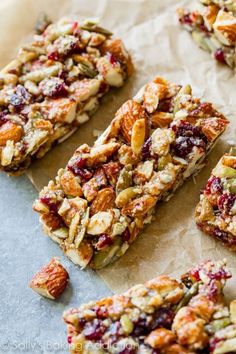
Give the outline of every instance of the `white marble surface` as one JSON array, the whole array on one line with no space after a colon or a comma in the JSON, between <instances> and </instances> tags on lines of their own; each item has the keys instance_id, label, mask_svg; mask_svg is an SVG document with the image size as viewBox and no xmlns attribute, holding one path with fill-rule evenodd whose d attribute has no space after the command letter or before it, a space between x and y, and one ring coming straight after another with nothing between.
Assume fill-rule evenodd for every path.
<instances>
[{"instance_id":1,"label":"white marble surface","mask_svg":"<svg viewBox=\"0 0 236 354\"><path fill-rule=\"evenodd\" d=\"M31 210L32 203L38 194L26 176L16 177L7 177L3 172L0 176L0 193L1 197L0 208L0 334L0 353L15 354L27 353L31 354L40 353L46 354L55 353L63 354L68 352L66 337L66 328L61 318L64 310L78 305L84 302L111 294L111 293L99 277L92 271L82 271L65 258L56 244L55 244L42 233L38 220L38 215ZM57 301L48 300L39 296L28 287L29 281L34 273L50 260L54 256L59 256L63 264L69 272L71 278L69 287Z\"/></svg>"}]
</instances>

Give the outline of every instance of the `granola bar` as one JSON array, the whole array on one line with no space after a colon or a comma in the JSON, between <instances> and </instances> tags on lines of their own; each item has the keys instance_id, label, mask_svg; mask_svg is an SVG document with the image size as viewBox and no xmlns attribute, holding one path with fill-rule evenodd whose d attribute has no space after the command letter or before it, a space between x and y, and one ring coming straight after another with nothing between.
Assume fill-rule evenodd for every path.
<instances>
[{"instance_id":1,"label":"granola bar","mask_svg":"<svg viewBox=\"0 0 236 354\"><path fill-rule=\"evenodd\" d=\"M126 78L132 71L132 65L130 57L120 39L113 39L111 32L90 21L78 22L67 19L62 19L52 24L43 16L36 26L37 34L32 42L23 46L15 59L0 72L0 169L12 174L18 174L26 169L34 158L41 158L54 145L63 141L73 133L79 125L88 120L90 115L95 111L99 104L99 99L108 91L111 86L118 87L122 86Z\"/></svg>"},{"instance_id":2,"label":"granola bar","mask_svg":"<svg viewBox=\"0 0 236 354\"><path fill-rule=\"evenodd\" d=\"M196 208L195 215L196 223L202 231L221 241L225 246L234 251L236 251L236 148L232 148L229 153L224 155L213 170L209 179L200 197L200 201Z\"/></svg>"},{"instance_id":3,"label":"granola bar","mask_svg":"<svg viewBox=\"0 0 236 354\"><path fill-rule=\"evenodd\" d=\"M204 3L211 3L202 11L191 11L182 8L178 9L179 22L185 29L191 33L194 40L201 48L211 53L217 61L226 64L234 70L236 66L236 12L231 12L230 10L232 5L235 11L236 1L223 1L217 0L215 1L201 1ZM226 6L223 6L224 2Z\"/></svg>"},{"instance_id":4,"label":"granola bar","mask_svg":"<svg viewBox=\"0 0 236 354\"><path fill-rule=\"evenodd\" d=\"M170 197L178 186L191 175L197 172L203 165L202 161L214 143L227 126L228 122L224 116L213 108L212 104L193 97L190 85L182 87L168 82L164 78L156 77L153 81L143 87L135 97L123 104L116 114L112 122L91 148L86 144L79 147L69 161L65 169L60 169L55 180L50 182L40 193L39 198L34 204L34 209L41 214L41 219L45 232L62 247L65 253L74 263L84 267L88 265L97 269L102 268L124 254L147 223L151 222L153 212L157 202Z\"/></svg>"},{"instance_id":5,"label":"granola bar","mask_svg":"<svg viewBox=\"0 0 236 354\"><path fill-rule=\"evenodd\" d=\"M228 11L233 13L236 14L236 1L234 0L200 0L203 5L216 5L221 8Z\"/></svg>"},{"instance_id":6,"label":"granola bar","mask_svg":"<svg viewBox=\"0 0 236 354\"><path fill-rule=\"evenodd\" d=\"M66 311L63 317L67 325L68 339L71 354L88 353L158 354L167 354L208 353L219 354L235 352L236 348L235 301L231 304L230 309L225 305L223 290L226 280L232 276L225 266L225 262L216 262L206 261L182 276L181 282L164 275L156 278L143 285L136 285L125 293L85 304L77 308Z\"/></svg>"}]
</instances>

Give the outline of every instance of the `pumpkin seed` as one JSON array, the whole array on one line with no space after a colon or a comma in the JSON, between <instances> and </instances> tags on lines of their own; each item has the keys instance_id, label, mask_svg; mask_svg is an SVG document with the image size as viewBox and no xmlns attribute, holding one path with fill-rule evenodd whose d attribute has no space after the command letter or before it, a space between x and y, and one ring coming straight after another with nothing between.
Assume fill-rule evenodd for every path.
<instances>
[{"instance_id":1,"label":"pumpkin seed","mask_svg":"<svg viewBox=\"0 0 236 354\"><path fill-rule=\"evenodd\" d=\"M78 63L78 67L81 74L87 76L91 78L94 78L97 74L97 72L93 69L91 69L88 65L84 63L80 63L79 65Z\"/></svg>"},{"instance_id":2,"label":"pumpkin seed","mask_svg":"<svg viewBox=\"0 0 236 354\"><path fill-rule=\"evenodd\" d=\"M87 21L86 21L82 24L81 29L86 30L90 32L94 32L102 34L106 36L111 36L113 33L106 29L97 25L95 22L89 20Z\"/></svg>"},{"instance_id":3,"label":"pumpkin seed","mask_svg":"<svg viewBox=\"0 0 236 354\"><path fill-rule=\"evenodd\" d=\"M131 186L132 184L132 167L130 164L126 166L121 170L117 183L116 190L117 195L121 191Z\"/></svg>"}]
</instances>

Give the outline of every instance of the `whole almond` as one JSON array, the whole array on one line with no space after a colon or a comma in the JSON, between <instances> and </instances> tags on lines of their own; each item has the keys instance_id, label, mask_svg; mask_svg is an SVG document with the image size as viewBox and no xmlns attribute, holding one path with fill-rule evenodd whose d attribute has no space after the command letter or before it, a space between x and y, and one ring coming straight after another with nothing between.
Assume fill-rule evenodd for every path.
<instances>
[{"instance_id":1,"label":"whole almond","mask_svg":"<svg viewBox=\"0 0 236 354\"><path fill-rule=\"evenodd\" d=\"M132 130L134 123L139 119L145 119L146 122L146 116L145 111L141 104L133 100L130 100L125 103L122 106L118 111L116 115L117 119L120 120L120 126L121 132L127 142L129 143L131 142L131 138Z\"/></svg>"},{"instance_id":2,"label":"whole almond","mask_svg":"<svg viewBox=\"0 0 236 354\"><path fill-rule=\"evenodd\" d=\"M50 261L47 265L43 267L40 271L35 274L29 284L30 288L39 294L50 299L54 299L58 298L65 289L68 283L69 277L68 273L63 266L59 263L58 259L54 257Z\"/></svg>"},{"instance_id":3,"label":"whole almond","mask_svg":"<svg viewBox=\"0 0 236 354\"><path fill-rule=\"evenodd\" d=\"M0 146L5 146L8 140L11 140L15 142L18 142L21 138L23 130L21 126L11 122L7 122L1 126L0 129Z\"/></svg>"}]
</instances>

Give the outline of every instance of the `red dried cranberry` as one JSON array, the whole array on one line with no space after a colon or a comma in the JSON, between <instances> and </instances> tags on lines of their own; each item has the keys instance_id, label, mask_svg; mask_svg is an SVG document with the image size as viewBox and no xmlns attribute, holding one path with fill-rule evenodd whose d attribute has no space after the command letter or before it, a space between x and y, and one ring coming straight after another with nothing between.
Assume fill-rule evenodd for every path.
<instances>
[{"instance_id":1,"label":"red dried cranberry","mask_svg":"<svg viewBox=\"0 0 236 354\"><path fill-rule=\"evenodd\" d=\"M200 27L201 31L207 33L209 33L209 31L205 25L203 24L201 24Z\"/></svg>"},{"instance_id":2,"label":"red dried cranberry","mask_svg":"<svg viewBox=\"0 0 236 354\"><path fill-rule=\"evenodd\" d=\"M64 81L66 80L68 75L67 71L66 71L62 69L61 69L58 74L58 77Z\"/></svg>"},{"instance_id":3,"label":"red dried cranberry","mask_svg":"<svg viewBox=\"0 0 236 354\"><path fill-rule=\"evenodd\" d=\"M196 268L192 270L191 271L190 273L192 277L194 277L197 282L200 281L200 277L199 272L200 271L199 268Z\"/></svg>"},{"instance_id":4,"label":"red dried cranberry","mask_svg":"<svg viewBox=\"0 0 236 354\"><path fill-rule=\"evenodd\" d=\"M217 283L213 280L211 280L210 284L207 285L207 296L210 300L215 301L217 299L219 291Z\"/></svg>"},{"instance_id":5,"label":"red dried cranberry","mask_svg":"<svg viewBox=\"0 0 236 354\"><path fill-rule=\"evenodd\" d=\"M101 235L100 235L97 243L96 244L96 249L100 250L105 248L105 247L109 246L113 244L113 240L109 235L105 234Z\"/></svg>"},{"instance_id":6,"label":"red dried cranberry","mask_svg":"<svg viewBox=\"0 0 236 354\"><path fill-rule=\"evenodd\" d=\"M96 313L96 317L99 319L103 319L107 318L108 314L108 311L106 307L104 306L99 306L94 309Z\"/></svg>"},{"instance_id":7,"label":"red dried cranberry","mask_svg":"<svg viewBox=\"0 0 236 354\"><path fill-rule=\"evenodd\" d=\"M128 227L127 227L124 232L123 232L121 236L122 236L122 240L125 242L129 242L131 235Z\"/></svg>"},{"instance_id":8,"label":"red dried cranberry","mask_svg":"<svg viewBox=\"0 0 236 354\"><path fill-rule=\"evenodd\" d=\"M172 147L176 155L180 157L185 158L191 153L194 147L202 148L204 151L206 148L207 142L208 142L206 137L201 131L199 128L187 122L182 121L179 126L174 126L171 128L175 131L176 135L176 140Z\"/></svg>"},{"instance_id":9,"label":"red dried cranberry","mask_svg":"<svg viewBox=\"0 0 236 354\"><path fill-rule=\"evenodd\" d=\"M111 64L112 66L113 64L113 66L117 64L118 60L113 54L109 53L108 54L109 60Z\"/></svg>"},{"instance_id":10,"label":"red dried cranberry","mask_svg":"<svg viewBox=\"0 0 236 354\"><path fill-rule=\"evenodd\" d=\"M215 337L211 339L209 345L210 354L211 353L213 353L216 348L218 343L224 340L223 338L219 338Z\"/></svg>"},{"instance_id":11,"label":"red dried cranberry","mask_svg":"<svg viewBox=\"0 0 236 354\"><path fill-rule=\"evenodd\" d=\"M163 327L168 329L171 328L172 323L175 315L173 310L167 307L165 307L158 309L155 313L155 318L152 324L152 328L154 331L154 329Z\"/></svg>"},{"instance_id":12,"label":"red dried cranberry","mask_svg":"<svg viewBox=\"0 0 236 354\"><path fill-rule=\"evenodd\" d=\"M59 53L56 51L54 51L52 52L47 55L48 59L54 61L58 61L59 59Z\"/></svg>"},{"instance_id":13,"label":"red dried cranberry","mask_svg":"<svg viewBox=\"0 0 236 354\"><path fill-rule=\"evenodd\" d=\"M227 279L231 278L231 273L227 271L224 269L219 269L218 271L211 273L209 273L207 274L209 278L217 280Z\"/></svg>"},{"instance_id":14,"label":"red dried cranberry","mask_svg":"<svg viewBox=\"0 0 236 354\"><path fill-rule=\"evenodd\" d=\"M1 112L0 113L0 126L1 126L7 122L8 120L6 116L7 116L8 112L6 110Z\"/></svg>"},{"instance_id":15,"label":"red dried cranberry","mask_svg":"<svg viewBox=\"0 0 236 354\"><path fill-rule=\"evenodd\" d=\"M220 211L224 213L229 214L236 200L236 195L229 193L225 193L221 195L218 201L218 207Z\"/></svg>"},{"instance_id":16,"label":"red dried cranberry","mask_svg":"<svg viewBox=\"0 0 236 354\"><path fill-rule=\"evenodd\" d=\"M83 333L87 339L94 341L97 341L101 339L106 329L106 328L103 323L102 320L96 319L92 322L87 324L84 329L83 332Z\"/></svg>"},{"instance_id":17,"label":"red dried cranberry","mask_svg":"<svg viewBox=\"0 0 236 354\"><path fill-rule=\"evenodd\" d=\"M212 176L208 181L206 186L205 189L206 194L210 194L221 193L223 191L223 187L221 181L222 180L218 177Z\"/></svg>"},{"instance_id":18,"label":"red dried cranberry","mask_svg":"<svg viewBox=\"0 0 236 354\"><path fill-rule=\"evenodd\" d=\"M103 93L102 94L106 92L108 89L109 85L105 82L101 82L99 89L99 93Z\"/></svg>"},{"instance_id":19,"label":"red dried cranberry","mask_svg":"<svg viewBox=\"0 0 236 354\"><path fill-rule=\"evenodd\" d=\"M68 344L71 344L72 342L72 337L70 336L67 337Z\"/></svg>"},{"instance_id":20,"label":"red dried cranberry","mask_svg":"<svg viewBox=\"0 0 236 354\"><path fill-rule=\"evenodd\" d=\"M51 198L46 196L45 197L41 197L40 200L43 203L47 205L52 212L57 213L58 209L58 203L53 202Z\"/></svg>"},{"instance_id":21,"label":"red dried cranberry","mask_svg":"<svg viewBox=\"0 0 236 354\"><path fill-rule=\"evenodd\" d=\"M94 175L87 169L83 167L86 165L86 160L80 157L77 160L72 163L69 163L68 167L66 167L76 175L81 177L83 183L89 180Z\"/></svg>"},{"instance_id":22,"label":"red dried cranberry","mask_svg":"<svg viewBox=\"0 0 236 354\"><path fill-rule=\"evenodd\" d=\"M50 95L49 96L49 97L56 98L67 96L68 92L66 88L64 83L59 83L61 84L56 84L53 90L52 90Z\"/></svg>"},{"instance_id":23,"label":"red dried cranberry","mask_svg":"<svg viewBox=\"0 0 236 354\"><path fill-rule=\"evenodd\" d=\"M24 86L20 85L19 84L16 88L16 92L11 95L9 101L10 101L10 105L11 103L17 111L22 110L24 107L24 105L29 103L30 101L31 96L25 88Z\"/></svg>"},{"instance_id":24,"label":"red dried cranberry","mask_svg":"<svg viewBox=\"0 0 236 354\"><path fill-rule=\"evenodd\" d=\"M220 62L223 63L225 63L225 56L223 50L220 48L219 48L215 51L214 55L215 59Z\"/></svg>"},{"instance_id":25,"label":"red dried cranberry","mask_svg":"<svg viewBox=\"0 0 236 354\"><path fill-rule=\"evenodd\" d=\"M146 141L142 147L142 159L145 160L149 158L150 158L151 154L151 145L152 141L150 136Z\"/></svg>"},{"instance_id":26,"label":"red dried cranberry","mask_svg":"<svg viewBox=\"0 0 236 354\"><path fill-rule=\"evenodd\" d=\"M91 179L93 175L88 169L80 169L76 168L74 171L75 174L81 178L82 182L85 182Z\"/></svg>"},{"instance_id":27,"label":"red dried cranberry","mask_svg":"<svg viewBox=\"0 0 236 354\"><path fill-rule=\"evenodd\" d=\"M183 24L187 24L191 25L192 23L191 16L190 18L190 13L186 14L182 17L180 18L180 22Z\"/></svg>"},{"instance_id":28,"label":"red dried cranberry","mask_svg":"<svg viewBox=\"0 0 236 354\"><path fill-rule=\"evenodd\" d=\"M133 333L135 336L142 336L147 335L150 331L150 323L147 322L147 319L145 315L144 317L140 317L134 324L134 328Z\"/></svg>"}]
</instances>

